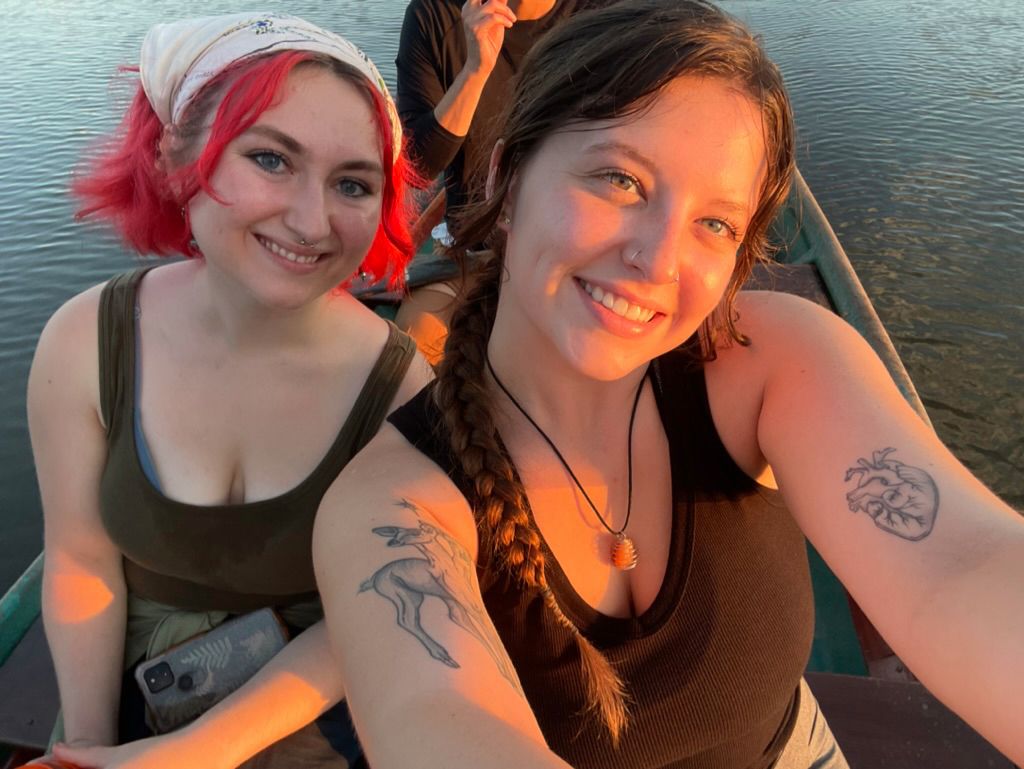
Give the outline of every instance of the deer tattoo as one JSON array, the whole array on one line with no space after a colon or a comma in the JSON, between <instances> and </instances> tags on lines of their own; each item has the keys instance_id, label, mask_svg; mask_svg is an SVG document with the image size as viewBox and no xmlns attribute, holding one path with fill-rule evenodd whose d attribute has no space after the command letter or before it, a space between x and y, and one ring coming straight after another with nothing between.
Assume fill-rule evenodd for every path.
<instances>
[{"instance_id":1,"label":"deer tattoo","mask_svg":"<svg viewBox=\"0 0 1024 769\"><path fill-rule=\"evenodd\" d=\"M432 637L422 626L421 607L427 597L437 598L445 605L449 619L478 640L496 662L501 673L517 690L522 691L516 674L482 609L471 600L460 600L459 594L463 585L472 584L474 567L469 555L461 545L445 533L421 520L416 528L392 526L372 528L374 534L386 538L388 547L413 547L423 557L408 557L388 562L360 584L358 594L372 590L392 603L396 608L398 625L416 638L433 658L452 668L461 667L445 647ZM415 511L415 506L403 499L398 505Z\"/></svg>"}]
</instances>

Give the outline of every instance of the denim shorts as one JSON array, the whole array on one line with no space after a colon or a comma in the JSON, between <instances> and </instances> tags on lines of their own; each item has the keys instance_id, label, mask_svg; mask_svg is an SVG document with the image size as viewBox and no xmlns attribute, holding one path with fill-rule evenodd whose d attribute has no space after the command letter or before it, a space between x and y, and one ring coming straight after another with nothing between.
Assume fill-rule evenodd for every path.
<instances>
[{"instance_id":1,"label":"denim shorts","mask_svg":"<svg viewBox=\"0 0 1024 769\"><path fill-rule=\"evenodd\" d=\"M800 690L800 705L792 734L772 769L849 769L849 766L838 745L813 694L805 681L801 679Z\"/></svg>"}]
</instances>

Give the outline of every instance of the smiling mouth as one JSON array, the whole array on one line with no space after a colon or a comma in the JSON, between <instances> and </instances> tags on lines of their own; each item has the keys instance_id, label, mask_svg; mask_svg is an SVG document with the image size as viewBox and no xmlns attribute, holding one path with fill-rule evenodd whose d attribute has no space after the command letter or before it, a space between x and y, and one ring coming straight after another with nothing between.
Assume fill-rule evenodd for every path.
<instances>
[{"instance_id":1,"label":"smiling mouth","mask_svg":"<svg viewBox=\"0 0 1024 769\"><path fill-rule=\"evenodd\" d=\"M580 279L580 283L588 295L595 301L613 313L627 320L639 323L647 323L658 313L654 310L631 302L624 298L602 288L591 284L584 280Z\"/></svg>"},{"instance_id":2,"label":"smiling mouth","mask_svg":"<svg viewBox=\"0 0 1024 769\"><path fill-rule=\"evenodd\" d=\"M291 262L302 264L315 264L320 258L322 254L317 254L309 256L299 255L260 235L255 236L260 244L273 253Z\"/></svg>"}]
</instances>

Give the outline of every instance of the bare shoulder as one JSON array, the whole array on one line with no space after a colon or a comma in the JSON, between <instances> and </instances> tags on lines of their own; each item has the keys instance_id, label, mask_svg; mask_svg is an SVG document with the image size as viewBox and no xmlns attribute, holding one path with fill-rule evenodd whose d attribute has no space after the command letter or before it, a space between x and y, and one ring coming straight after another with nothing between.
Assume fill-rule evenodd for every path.
<instances>
[{"instance_id":1,"label":"bare shoulder","mask_svg":"<svg viewBox=\"0 0 1024 769\"><path fill-rule=\"evenodd\" d=\"M840 317L828 309L801 297L781 292L763 291L740 292L737 298L738 328L751 339L750 349L763 355L773 357L785 352L802 355L807 353L832 351L854 353L866 344L856 330Z\"/></svg>"},{"instance_id":2,"label":"bare shoulder","mask_svg":"<svg viewBox=\"0 0 1024 769\"><path fill-rule=\"evenodd\" d=\"M751 397L758 397L768 382L793 375L802 375L812 368L833 368L837 366L854 365L866 356L874 358L873 353L858 332L841 318L823 307L800 297L779 292L749 291L738 294L736 303L737 329L750 341L746 345L729 340L718 345L717 358L708 368L708 379L727 387L731 393L751 389Z\"/></svg>"},{"instance_id":3,"label":"bare shoulder","mask_svg":"<svg viewBox=\"0 0 1024 769\"><path fill-rule=\"evenodd\" d=\"M48 320L39 338L29 380L29 404L31 409L34 401L51 399L59 394L64 397L75 396L77 401L92 404L98 409L99 394L98 373L98 316L100 296L103 288L103 284L88 289L65 302Z\"/></svg>"},{"instance_id":4,"label":"bare shoulder","mask_svg":"<svg viewBox=\"0 0 1024 769\"><path fill-rule=\"evenodd\" d=\"M730 455L745 472L766 485L774 486L759 434L764 403L770 390L791 386L794 381L814 374L825 375L823 381L846 370L854 369L885 377L884 372L873 353L857 332L838 316L813 302L786 293L765 291L745 291L736 296L737 328L749 341L747 345L730 340L719 341L716 359L706 366L708 397L716 429Z\"/></svg>"},{"instance_id":5,"label":"bare shoulder","mask_svg":"<svg viewBox=\"0 0 1024 769\"><path fill-rule=\"evenodd\" d=\"M370 532L373 528L423 520L439 527L451 536L475 559L477 550L476 528L468 502L446 473L428 457L409 443L395 427L386 423L374 438L345 468L324 496L317 518L314 536L314 551L353 541L352 534Z\"/></svg>"}]
</instances>

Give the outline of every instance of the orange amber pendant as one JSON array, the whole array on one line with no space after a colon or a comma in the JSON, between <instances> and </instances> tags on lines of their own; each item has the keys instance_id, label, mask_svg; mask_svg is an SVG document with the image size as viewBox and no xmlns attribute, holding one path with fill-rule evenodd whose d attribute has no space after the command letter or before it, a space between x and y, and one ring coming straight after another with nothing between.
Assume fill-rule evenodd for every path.
<instances>
[{"instance_id":1,"label":"orange amber pendant","mask_svg":"<svg viewBox=\"0 0 1024 769\"><path fill-rule=\"evenodd\" d=\"M632 540L621 532L616 535L616 539L611 550L611 560L613 565L618 569L624 571L633 569L637 564L638 560L638 556L636 548Z\"/></svg>"}]
</instances>

